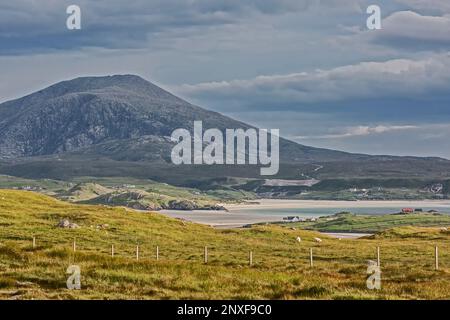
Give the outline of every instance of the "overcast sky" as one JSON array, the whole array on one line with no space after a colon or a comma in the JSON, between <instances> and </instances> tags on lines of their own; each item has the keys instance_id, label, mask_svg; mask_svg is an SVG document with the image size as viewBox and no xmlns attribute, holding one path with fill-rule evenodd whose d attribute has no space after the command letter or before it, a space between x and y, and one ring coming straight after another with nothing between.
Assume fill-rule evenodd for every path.
<instances>
[{"instance_id":1,"label":"overcast sky","mask_svg":"<svg viewBox=\"0 0 450 320\"><path fill-rule=\"evenodd\" d=\"M133 0L18 0L12 1L0 0L0 101L14 99L59 81L86 75L137 74L194 103L265 128L279 128L282 135L303 144L364 153L450 157L450 0ZM66 7L71 4L80 5L82 14L82 30L69 31L66 27ZM380 5L382 15L382 30L368 30L366 26L366 8L372 4Z\"/></svg>"}]
</instances>

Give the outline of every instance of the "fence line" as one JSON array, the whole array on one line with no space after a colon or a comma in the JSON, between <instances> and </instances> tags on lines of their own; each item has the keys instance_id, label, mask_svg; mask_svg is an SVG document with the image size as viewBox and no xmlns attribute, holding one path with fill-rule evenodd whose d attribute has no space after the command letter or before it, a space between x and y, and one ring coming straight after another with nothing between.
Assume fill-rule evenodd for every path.
<instances>
[{"instance_id":1,"label":"fence line","mask_svg":"<svg viewBox=\"0 0 450 320\"><path fill-rule=\"evenodd\" d=\"M434 270L438 271L440 267L439 262L439 247L436 245L434 248ZM377 265L381 267L381 253L380 246L376 246L376 257ZM314 267L315 264L313 252L313 248L309 248L309 263L310 267ZM204 250L203 254L204 258L204 263L208 265L209 257L208 246L204 246ZM136 245L135 254L135 258L138 262L141 257L141 249L139 245ZM250 250L248 253L248 262L249 266L253 266L254 263L253 258L253 251ZM77 241L75 237L72 243L72 248L73 252L78 252ZM156 261L160 261L160 247L156 245L156 253L155 255ZM37 247L37 237L33 235L32 240L32 247L35 248ZM114 243L111 246L111 257L115 257L116 253ZM48 245L56 246L53 242L49 241L44 241Z\"/></svg>"}]
</instances>

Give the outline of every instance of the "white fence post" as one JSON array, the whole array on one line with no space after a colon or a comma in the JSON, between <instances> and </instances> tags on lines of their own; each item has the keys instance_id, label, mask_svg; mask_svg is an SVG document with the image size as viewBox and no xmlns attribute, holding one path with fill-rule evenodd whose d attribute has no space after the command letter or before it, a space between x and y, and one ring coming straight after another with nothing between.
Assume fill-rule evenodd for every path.
<instances>
[{"instance_id":1,"label":"white fence post","mask_svg":"<svg viewBox=\"0 0 450 320\"><path fill-rule=\"evenodd\" d=\"M379 268L381 266L380 259L380 248L378 245L377 250L377 264Z\"/></svg>"},{"instance_id":2,"label":"white fence post","mask_svg":"<svg viewBox=\"0 0 450 320\"><path fill-rule=\"evenodd\" d=\"M435 270L439 270L439 257L438 246L435 246Z\"/></svg>"}]
</instances>

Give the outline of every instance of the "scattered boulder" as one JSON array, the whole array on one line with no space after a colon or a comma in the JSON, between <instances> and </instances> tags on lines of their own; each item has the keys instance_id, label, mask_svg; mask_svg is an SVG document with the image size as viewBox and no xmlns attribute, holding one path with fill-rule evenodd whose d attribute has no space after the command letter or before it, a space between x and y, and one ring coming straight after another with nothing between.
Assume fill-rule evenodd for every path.
<instances>
[{"instance_id":1,"label":"scattered boulder","mask_svg":"<svg viewBox=\"0 0 450 320\"><path fill-rule=\"evenodd\" d=\"M299 237L297 237L296 240L297 242L301 242L301 238Z\"/></svg>"},{"instance_id":2,"label":"scattered boulder","mask_svg":"<svg viewBox=\"0 0 450 320\"><path fill-rule=\"evenodd\" d=\"M315 237L314 240L316 242L321 243L322 241L322 239Z\"/></svg>"},{"instance_id":3,"label":"scattered boulder","mask_svg":"<svg viewBox=\"0 0 450 320\"><path fill-rule=\"evenodd\" d=\"M109 225L107 224L99 224L101 225L97 225L96 228L96 229L101 230L105 230L109 228Z\"/></svg>"},{"instance_id":4,"label":"scattered boulder","mask_svg":"<svg viewBox=\"0 0 450 320\"><path fill-rule=\"evenodd\" d=\"M187 220L186 220L182 218L175 218L180 221L183 226L186 226L187 224Z\"/></svg>"},{"instance_id":5,"label":"scattered boulder","mask_svg":"<svg viewBox=\"0 0 450 320\"><path fill-rule=\"evenodd\" d=\"M369 266L378 266L378 265L377 261L371 260L367 260L368 267Z\"/></svg>"},{"instance_id":6,"label":"scattered boulder","mask_svg":"<svg viewBox=\"0 0 450 320\"><path fill-rule=\"evenodd\" d=\"M62 219L57 225L57 227L61 228L72 229L76 229L80 227L76 224L71 222L67 219Z\"/></svg>"}]
</instances>

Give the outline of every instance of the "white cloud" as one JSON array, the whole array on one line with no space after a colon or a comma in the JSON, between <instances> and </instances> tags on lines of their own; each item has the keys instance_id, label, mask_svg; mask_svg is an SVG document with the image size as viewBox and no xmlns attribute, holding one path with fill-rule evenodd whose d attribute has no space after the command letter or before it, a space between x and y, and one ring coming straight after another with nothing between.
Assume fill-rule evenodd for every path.
<instances>
[{"instance_id":1,"label":"white cloud","mask_svg":"<svg viewBox=\"0 0 450 320\"><path fill-rule=\"evenodd\" d=\"M266 105L270 104L276 107L282 104L294 104L343 101L354 99L368 99L393 98L397 97L410 98L426 95L432 92L447 92L450 84L450 53L440 55L434 55L420 60L400 59L389 60L384 62L363 62L358 64L344 66L327 70L317 70L313 72L306 72L281 75L259 76L251 79L201 83L193 85L185 85L175 88L175 91L189 97L216 101L220 100L243 105Z\"/></svg>"},{"instance_id":2,"label":"white cloud","mask_svg":"<svg viewBox=\"0 0 450 320\"><path fill-rule=\"evenodd\" d=\"M384 19L382 25L383 29L376 32L365 32L369 36L374 35L374 39L380 41L387 41L394 40L396 41L395 45L402 45L402 41L418 41L414 44L419 47L424 42L429 42L433 43L440 42L450 44L450 14L441 16L424 16L412 11L402 11L400 12L396 12Z\"/></svg>"},{"instance_id":3,"label":"white cloud","mask_svg":"<svg viewBox=\"0 0 450 320\"><path fill-rule=\"evenodd\" d=\"M395 125L378 125L373 127L367 126L359 126L348 128L343 132L337 133L328 134L311 136L296 136L291 138L296 140L311 139L334 139L349 138L357 136L365 136L369 135L387 133L393 131L397 131L417 129L420 127L412 125L401 125L403 126Z\"/></svg>"},{"instance_id":4,"label":"white cloud","mask_svg":"<svg viewBox=\"0 0 450 320\"><path fill-rule=\"evenodd\" d=\"M363 126L363 130L356 127L337 127L330 132L336 133L336 137L330 137L320 133L312 134L304 134L290 135L291 139L300 143L325 148L329 148L354 152L370 154L389 154L409 156L436 156L450 159L450 141L448 138L450 134L450 123L426 123L420 122L419 124L405 125L407 126L400 125L382 124L381 127L388 127L376 130L377 125L371 125L369 130ZM340 138L337 136L340 132L344 136ZM377 134L376 131L383 131ZM369 131L370 134L365 134ZM352 133L352 135L345 133ZM317 137L323 135L323 137Z\"/></svg>"}]
</instances>

